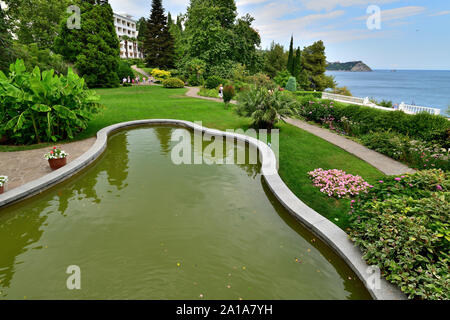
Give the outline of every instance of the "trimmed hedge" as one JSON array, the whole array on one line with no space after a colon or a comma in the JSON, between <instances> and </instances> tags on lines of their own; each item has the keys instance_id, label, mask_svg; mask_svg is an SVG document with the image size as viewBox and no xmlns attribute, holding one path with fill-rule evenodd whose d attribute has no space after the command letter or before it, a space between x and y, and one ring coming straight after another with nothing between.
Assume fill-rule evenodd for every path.
<instances>
[{"instance_id":1,"label":"trimmed hedge","mask_svg":"<svg viewBox=\"0 0 450 320\"><path fill-rule=\"evenodd\" d=\"M298 91L294 92L294 94L299 97L310 96L311 96L315 98L321 99L322 97L322 92L316 91Z\"/></svg>"},{"instance_id":2,"label":"trimmed hedge","mask_svg":"<svg viewBox=\"0 0 450 320\"><path fill-rule=\"evenodd\" d=\"M336 126L344 120L353 124L353 135L357 136L373 132L392 131L399 133L413 139L419 139L428 142L437 142L444 147L449 148L449 144L450 122L445 117L433 115L426 113L421 113L414 115L410 115L400 111L394 111L390 112L368 107L355 105L348 105L328 100L314 101L303 102L300 108L300 114L309 120L322 123L324 118L333 118Z\"/></svg>"},{"instance_id":3,"label":"trimmed hedge","mask_svg":"<svg viewBox=\"0 0 450 320\"><path fill-rule=\"evenodd\" d=\"M163 81L163 87L166 88L184 88L184 82L181 80L177 78L170 78Z\"/></svg>"}]
</instances>

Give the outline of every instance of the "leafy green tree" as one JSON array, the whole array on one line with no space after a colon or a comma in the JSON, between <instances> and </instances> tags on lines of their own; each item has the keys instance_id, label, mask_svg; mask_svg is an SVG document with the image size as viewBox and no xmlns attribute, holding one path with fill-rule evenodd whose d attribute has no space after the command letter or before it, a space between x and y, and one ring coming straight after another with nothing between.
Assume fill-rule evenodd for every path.
<instances>
[{"instance_id":1,"label":"leafy green tree","mask_svg":"<svg viewBox=\"0 0 450 320\"><path fill-rule=\"evenodd\" d=\"M13 0L17 2L15 9L11 16L13 23L13 31L20 43L26 44L36 43L40 49L50 49L53 45L54 41L58 34L59 26L67 8L69 1L67 0Z\"/></svg>"},{"instance_id":2,"label":"leafy green tree","mask_svg":"<svg viewBox=\"0 0 450 320\"><path fill-rule=\"evenodd\" d=\"M77 0L70 3L78 5L81 11L81 29L68 29L65 19L61 24L61 30L59 36L56 38L54 47L56 52L62 54L67 61L72 62L89 87L117 87L119 84L118 71L120 58L119 57L119 40L115 31L114 25L113 12L107 1L93 0Z\"/></svg>"},{"instance_id":3,"label":"leafy green tree","mask_svg":"<svg viewBox=\"0 0 450 320\"><path fill-rule=\"evenodd\" d=\"M259 34L252 26L254 19L248 14L238 19L234 28L234 35L233 42L231 45L234 51L233 53L234 61L238 62L246 66L251 73L255 73L262 69L263 61L263 56L255 49L261 45L261 39Z\"/></svg>"},{"instance_id":4,"label":"leafy green tree","mask_svg":"<svg viewBox=\"0 0 450 320\"><path fill-rule=\"evenodd\" d=\"M253 71L261 68L262 60L261 55L257 52L257 48L260 44L260 39L259 35L251 26L253 19L248 15L236 20L237 12L234 0L191 0L186 16L185 29L183 32L183 58L179 63L180 68L185 69L187 62L193 59L199 59L204 61L207 66L207 74L210 75L214 74L224 76L225 70L230 68L237 63L241 63Z\"/></svg>"},{"instance_id":5,"label":"leafy green tree","mask_svg":"<svg viewBox=\"0 0 450 320\"><path fill-rule=\"evenodd\" d=\"M322 91L328 88L334 88L335 85L333 77L325 75L326 67L326 62L325 47L322 41L318 41L310 46L304 48L303 53L303 66L305 73L302 77L307 79L302 79L307 83L302 83L302 89L307 90L313 90ZM304 86L308 85L308 87Z\"/></svg>"},{"instance_id":6,"label":"leafy green tree","mask_svg":"<svg viewBox=\"0 0 450 320\"><path fill-rule=\"evenodd\" d=\"M287 70L292 74L290 75L294 75L294 57L293 40L293 36L291 36L291 40L290 43L288 59L287 64Z\"/></svg>"},{"instance_id":7,"label":"leafy green tree","mask_svg":"<svg viewBox=\"0 0 450 320\"><path fill-rule=\"evenodd\" d=\"M182 58L184 54L183 37L183 29L182 24L183 16L178 14L176 23L172 23L169 28L169 32L170 32L174 40L174 60L179 62Z\"/></svg>"},{"instance_id":8,"label":"leafy green tree","mask_svg":"<svg viewBox=\"0 0 450 320\"><path fill-rule=\"evenodd\" d=\"M287 61L287 56L282 45L272 42L269 50L264 53L264 67L263 65L264 72L268 74L271 78L275 78L278 72L286 69Z\"/></svg>"},{"instance_id":9,"label":"leafy green tree","mask_svg":"<svg viewBox=\"0 0 450 320\"><path fill-rule=\"evenodd\" d=\"M222 27L227 28L232 28L236 19L237 15L237 9L236 4L234 0L214 0L216 1L212 1L214 5L220 8L221 9L220 20Z\"/></svg>"},{"instance_id":10,"label":"leafy green tree","mask_svg":"<svg viewBox=\"0 0 450 320\"><path fill-rule=\"evenodd\" d=\"M0 70L7 70L12 59L12 42L11 35L8 29L8 24L6 19L6 15L0 4Z\"/></svg>"},{"instance_id":11,"label":"leafy green tree","mask_svg":"<svg viewBox=\"0 0 450 320\"><path fill-rule=\"evenodd\" d=\"M186 18L184 36L185 52L185 56L181 64L186 66L188 61L194 59L200 59L206 63L208 70L214 66L224 63L232 58L232 49L228 43L233 37L232 29L226 29L222 27L221 17L222 13L219 7L213 5L212 0L192 0L188 8Z\"/></svg>"},{"instance_id":12,"label":"leafy green tree","mask_svg":"<svg viewBox=\"0 0 450 320\"><path fill-rule=\"evenodd\" d=\"M161 0L152 0L152 8L149 20L147 20L147 28L144 40L143 47L147 67L170 68L174 66L174 39L169 31L169 27L167 22L167 18L164 13Z\"/></svg>"}]
</instances>

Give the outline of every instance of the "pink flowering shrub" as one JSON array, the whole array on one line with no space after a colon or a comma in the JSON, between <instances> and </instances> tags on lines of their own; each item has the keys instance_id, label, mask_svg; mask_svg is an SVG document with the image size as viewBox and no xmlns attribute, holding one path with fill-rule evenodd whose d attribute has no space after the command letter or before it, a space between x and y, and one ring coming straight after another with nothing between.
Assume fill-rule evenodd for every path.
<instances>
[{"instance_id":1,"label":"pink flowering shrub","mask_svg":"<svg viewBox=\"0 0 450 320\"><path fill-rule=\"evenodd\" d=\"M336 169L326 170L320 168L308 173L313 182L314 187L320 188L320 192L327 194L329 197L346 198L368 192L368 189L373 187L360 176L348 174L344 171Z\"/></svg>"}]
</instances>

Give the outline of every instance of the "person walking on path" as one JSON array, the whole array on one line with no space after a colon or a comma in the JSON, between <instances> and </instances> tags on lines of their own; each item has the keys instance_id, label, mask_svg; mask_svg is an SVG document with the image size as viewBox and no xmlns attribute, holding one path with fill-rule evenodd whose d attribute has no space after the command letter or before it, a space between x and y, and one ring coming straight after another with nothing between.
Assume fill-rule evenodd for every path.
<instances>
[{"instance_id":1,"label":"person walking on path","mask_svg":"<svg viewBox=\"0 0 450 320\"><path fill-rule=\"evenodd\" d=\"M223 98L223 89L224 89L222 84L220 84L219 89L219 97L222 98Z\"/></svg>"}]
</instances>

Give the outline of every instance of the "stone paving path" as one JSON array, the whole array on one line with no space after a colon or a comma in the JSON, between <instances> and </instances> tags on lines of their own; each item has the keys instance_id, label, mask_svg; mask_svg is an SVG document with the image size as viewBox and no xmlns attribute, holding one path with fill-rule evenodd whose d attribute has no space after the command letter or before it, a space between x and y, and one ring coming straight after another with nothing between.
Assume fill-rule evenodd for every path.
<instances>
[{"instance_id":1,"label":"stone paving path","mask_svg":"<svg viewBox=\"0 0 450 320\"><path fill-rule=\"evenodd\" d=\"M304 121L296 119L288 118L286 122L297 127L315 135L345 150L370 164L382 172L387 175L398 175L408 173L414 173L415 170L402 163L392 159L382 154L367 148L362 145L344 137L334 133L327 129L322 128L309 124ZM222 102L222 100L218 98L203 97L198 95L200 89L198 88L189 87L186 95L190 97L203 99L218 102ZM236 103L236 101L232 101L231 103Z\"/></svg>"},{"instance_id":2,"label":"stone paving path","mask_svg":"<svg viewBox=\"0 0 450 320\"><path fill-rule=\"evenodd\" d=\"M5 175L9 177L9 181L7 184L7 191L17 187L39 178L51 172L52 172L46 159L44 159L44 154L48 152L52 147L44 147L46 148L23 151L11 152L0 152L0 175ZM97 138L93 137L85 140L64 144L55 145L60 147L69 154L68 159L68 163L85 153L95 142Z\"/></svg>"}]
</instances>

